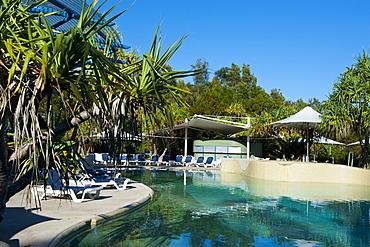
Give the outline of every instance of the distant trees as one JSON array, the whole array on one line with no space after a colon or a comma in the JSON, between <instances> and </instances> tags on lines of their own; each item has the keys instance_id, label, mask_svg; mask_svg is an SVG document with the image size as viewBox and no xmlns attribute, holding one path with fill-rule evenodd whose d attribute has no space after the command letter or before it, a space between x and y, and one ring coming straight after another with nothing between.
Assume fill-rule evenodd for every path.
<instances>
[{"instance_id":1,"label":"distant trees","mask_svg":"<svg viewBox=\"0 0 370 247\"><path fill-rule=\"evenodd\" d=\"M269 95L262 87L257 84L257 79L252 73L249 65L243 64L241 67L233 63L228 67L224 67L214 72L214 76L210 82L208 64L205 60L198 59L195 65L191 65L195 69L197 69L201 72L193 78L193 83L188 83L187 86L193 95L193 99L190 103L189 115L196 114L216 115L225 114L231 116L256 116L265 111L269 112L286 104L285 99L279 89L273 89Z\"/></svg>"},{"instance_id":2,"label":"distant trees","mask_svg":"<svg viewBox=\"0 0 370 247\"><path fill-rule=\"evenodd\" d=\"M191 65L192 69L195 70L199 71L193 78L193 83L194 85L209 86L209 65L207 61L200 59L198 59L195 65Z\"/></svg>"},{"instance_id":3,"label":"distant trees","mask_svg":"<svg viewBox=\"0 0 370 247\"><path fill-rule=\"evenodd\" d=\"M189 119L193 114L238 117L252 117L253 128L246 132L236 135L242 137L247 134L252 137L264 139L266 153L264 154L267 156L291 159L305 153L305 148L302 142L296 141L305 134L296 129L277 129L272 126L266 126L272 122L277 121L294 114L308 105L312 106L318 110L320 107L320 102L316 99L312 99L307 103L302 100L298 100L295 102L287 101L279 89L272 89L270 93L266 92L262 87L258 85L257 79L252 72L250 66L246 64L239 65L232 63L230 67L224 67L214 72L213 78L210 78L209 65L205 60L198 59L192 67L201 71L197 76L193 77L193 83L179 83L187 88L192 94L192 96L183 95L189 104L189 109L181 112L187 112ZM246 122L245 118L237 121ZM207 132L204 137L209 136ZM186 118L183 116L182 121Z\"/></svg>"},{"instance_id":4,"label":"distant trees","mask_svg":"<svg viewBox=\"0 0 370 247\"><path fill-rule=\"evenodd\" d=\"M228 107L232 102L233 94L228 88L224 87L219 84L213 84L203 92L193 103L190 109L190 114L195 115L193 114L208 115L221 115L221 116L225 114Z\"/></svg>"},{"instance_id":5,"label":"distant trees","mask_svg":"<svg viewBox=\"0 0 370 247\"><path fill-rule=\"evenodd\" d=\"M199 58L192 67L198 70L199 74L193 77L193 83L177 80L177 86L192 93L182 95L189 107L180 107L173 105L172 111L175 115L176 124L182 122L187 118L191 118L194 114L237 117L252 117L253 128L248 131L236 135L239 137L248 136L264 140L265 157L295 159L306 152L302 142L296 140L306 135L297 129L277 128L266 125L290 116L309 105L321 113L323 117L321 128L317 130L320 134L338 141L349 142L356 136L356 140L360 141L362 149L361 164L367 164L368 148L367 137L369 133L369 106L370 99L369 70L370 66L368 53L364 53L351 68L346 71L338 80L328 100L322 104L316 97L306 102L299 98L296 102L286 100L280 89L273 89L268 93L260 86L257 79L253 74L249 65L244 64L240 66L233 63L228 67L224 67L214 72L212 78L208 62ZM331 160L335 153L335 162L346 163L349 147L320 145L322 146L315 146L315 150L311 150L312 154L317 153L315 159L319 161ZM213 138L210 133L198 133L196 138ZM352 151L357 151L357 147L351 147ZM213 137L222 138L214 133ZM238 121L246 122L242 118Z\"/></svg>"}]
</instances>

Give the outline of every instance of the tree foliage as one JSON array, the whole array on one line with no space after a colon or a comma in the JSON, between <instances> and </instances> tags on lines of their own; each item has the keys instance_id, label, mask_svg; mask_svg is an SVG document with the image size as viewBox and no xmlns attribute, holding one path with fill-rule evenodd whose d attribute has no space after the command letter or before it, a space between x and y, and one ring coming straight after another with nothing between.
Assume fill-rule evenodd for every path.
<instances>
[{"instance_id":1,"label":"tree foliage","mask_svg":"<svg viewBox=\"0 0 370 247\"><path fill-rule=\"evenodd\" d=\"M172 97L177 102L182 102L177 93L182 90L174 86L173 80L194 74L190 71L169 71L166 63L181 45L186 36L181 38L162 53L160 37L156 31L150 51L141 56L131 57L125 65L116 64L107 53L108 49L101 49L94 40L94 36L122 12L107 20L104 20L114 7L95 19L100 7L95 0L89 7L82 6L82 12L79 17L78 25L62 33L51 28L44 14L30 15L27 10L41 3L37 2L27 5L18 0L14 1L3 0L0 9L0 136L0 222L4 211L6 202L16 193L39 179L41 169L47 170L53 168L65 177L76 173L74 160L84 153L77 137L86 134L79 126L86 121L96 120L100 124L94 126L108 130L108 136L119 135L125 131L137 131L138 127L143 119L148 119L152 123L158 124L157 118L161 116L164 120L172 120L172 112L168 110L167 98ZM112 152L123 152L119 142L114 142ZM108 44L115 43L117 36L108 37ZM127 57L123 51L118 50L115 57ZM111 131L114 124L117 129L116 134ZM73 133L68 136L64 134L73 129Z\"/></svg>"},{"instance_id":2,"label":"tree foliage","mask_svg":"<svg viewBox=\"0 0 370 247\"><path fill-rule=\"evenodd\" d=\"M191 107L190 112L193 116L195 114L204 115L224 115L227 109L231 102L232 97L232 93L229 89L222 86L218 84L214 84L203 92L194 102Z\"/></svg>"},{"instance_id":3,"label":"tree foliage","mask_svg":"<svg viewBox=\"0 0 370 247\"><path fill-rule=\"evenodd\" d=\"M91 29L89 25L94 17L93 4L81 13L78 26L64 33L57 33L50 28L44 14L40 13L38 17L28 14L27 9L37 6L41 2L36 2L30 5L23 5L20 0L12 1L3 0L0 9L0 63L1 78L0 117L2 143L0 153L0 216L1 218L7 200L18 191L28 185L39 172L38 159L41 155L47 166L51 165L62 171L62 160L55 159L54 141L66 131L76 126L90 117L85 110L91 108L94 104L105 110L108 109L106 98L102 93L108 85L107 71L114 67L110 60L101 53L89 40L104 27L104 24ZM53 122L52 112L56 111L52 104L54 96L59 98L64 109L71 117L60 123ZM40 106L42 101L46 102L42 114ZM102 14L100 21L107 16ZM11 144L8 149L8 139Z\"/></svg>"},{"instance_id":4,"label":"tree foliage","mask_svg":"<svg viewBox=\"0 0 370 247\"><path fill-rule=\"evenodd\" d=\"M344 137L349 135L353 132L356 136L358 141L360 141L362 149L361 165L364 166L368 164L368 144L370 117L370 57L365 51L360 57L356 58L357 62L347 69L338 79L334 85L332 93L329 96L328 100L324 102L323 107L324 114L322 119L321 130L331 136L336 137Z\"/></svg>"},{"instance_id":5,"label":"tree foliage","mask_svg":"<svg viewBox=\"0 0 370 247\"><path fill-rule=\"evenodd\" d=\"M198 59L195 64L190 66L195 70L199 71L193 78L194 85L198 85L205 86L203 87L209 86L209 65L207 61L200 59Z\"/></svg>"}]
</instances>

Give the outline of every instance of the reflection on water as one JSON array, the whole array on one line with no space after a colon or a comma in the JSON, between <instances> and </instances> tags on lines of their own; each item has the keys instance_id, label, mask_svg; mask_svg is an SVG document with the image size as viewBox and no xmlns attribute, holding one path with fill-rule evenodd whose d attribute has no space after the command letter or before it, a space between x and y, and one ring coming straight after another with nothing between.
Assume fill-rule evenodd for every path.
<instances>
[{"instance_id":1,"label":"reflection on water","mask_svg":"<svg viewBox=\"0 0 370 247\"><path fill-rule=\"evenodd\" d=\"M141 210L123 218L84 232L62 246L247 246L370 246L370 227L369 220L370 198L367 187L334 185L315 185L271 182L252 180L232 174L214 172L186 172L186 185L184 185L183 171L160 171L138 170L126 172L125 176L148 185L157 192L152 202Z\"/></svg>"}]
</instances>

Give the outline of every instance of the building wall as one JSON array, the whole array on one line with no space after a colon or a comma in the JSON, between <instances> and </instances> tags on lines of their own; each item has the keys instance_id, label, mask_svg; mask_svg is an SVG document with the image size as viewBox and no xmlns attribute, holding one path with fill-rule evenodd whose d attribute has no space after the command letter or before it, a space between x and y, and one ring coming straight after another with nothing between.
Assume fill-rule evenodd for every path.
<instances>
[{"instance_id":1,"label":"building wall","mask_svg":"<svg viewBox=\"0 0 370 247\"><path fill-rule=\"evenodd\" d=\"M243 144L237 141L231 140L195 140L193 143L193 151L195 157L203 156L207 157L211 156L215 159L228 158L238 158L243 159L247 158L247 147ZM262 143L251 143L251 153L249 154L260 157L262 156Z\"/></svg>"}]
</instances>

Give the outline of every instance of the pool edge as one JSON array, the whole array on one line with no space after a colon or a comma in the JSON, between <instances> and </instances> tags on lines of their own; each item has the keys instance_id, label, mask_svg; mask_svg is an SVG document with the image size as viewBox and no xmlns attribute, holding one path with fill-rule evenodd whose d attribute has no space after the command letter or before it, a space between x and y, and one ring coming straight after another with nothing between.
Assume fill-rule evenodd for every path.
<instances>
[{"instance_id":1,"label":"pool edge","mask_svg":"<svg viewBox=\"0 0 370 247\"><path fill-rule=\"evenodd\" d=\"M151 201L155 192L149 187L145 186L151 190L144 196L142 196L136 200L133 201L129 204L123 207L118 208L115 210L105 213L100 214L97 216L95 215L90 218L80 222L67 229L55 236L55 237L49 245L51 247L55 247L59 246L68 239L73 232L75 233L79 231L88 226L95 227L98 225L102 224L107 221L112 220L120 216L117 215L130 213L130 212L135 210L140 207L145 205Z\"/></svg>"},{"instance_id":2,"label":"pool edge","mask_svg":"<svg viewBox=\"0 0 370 247\"><path fill-rule=\"evenodd\" d=\"M343 165L326 163L316 163L294 162L285 162L270 160L257 160L235 159L223 159L221 162L221 171L241 174L241 175L253 178L272 181L293 182L322 183L336 183L352 185L370 186L370 170L359 168L351 167Z\"/></svg>"}]
</instances>

